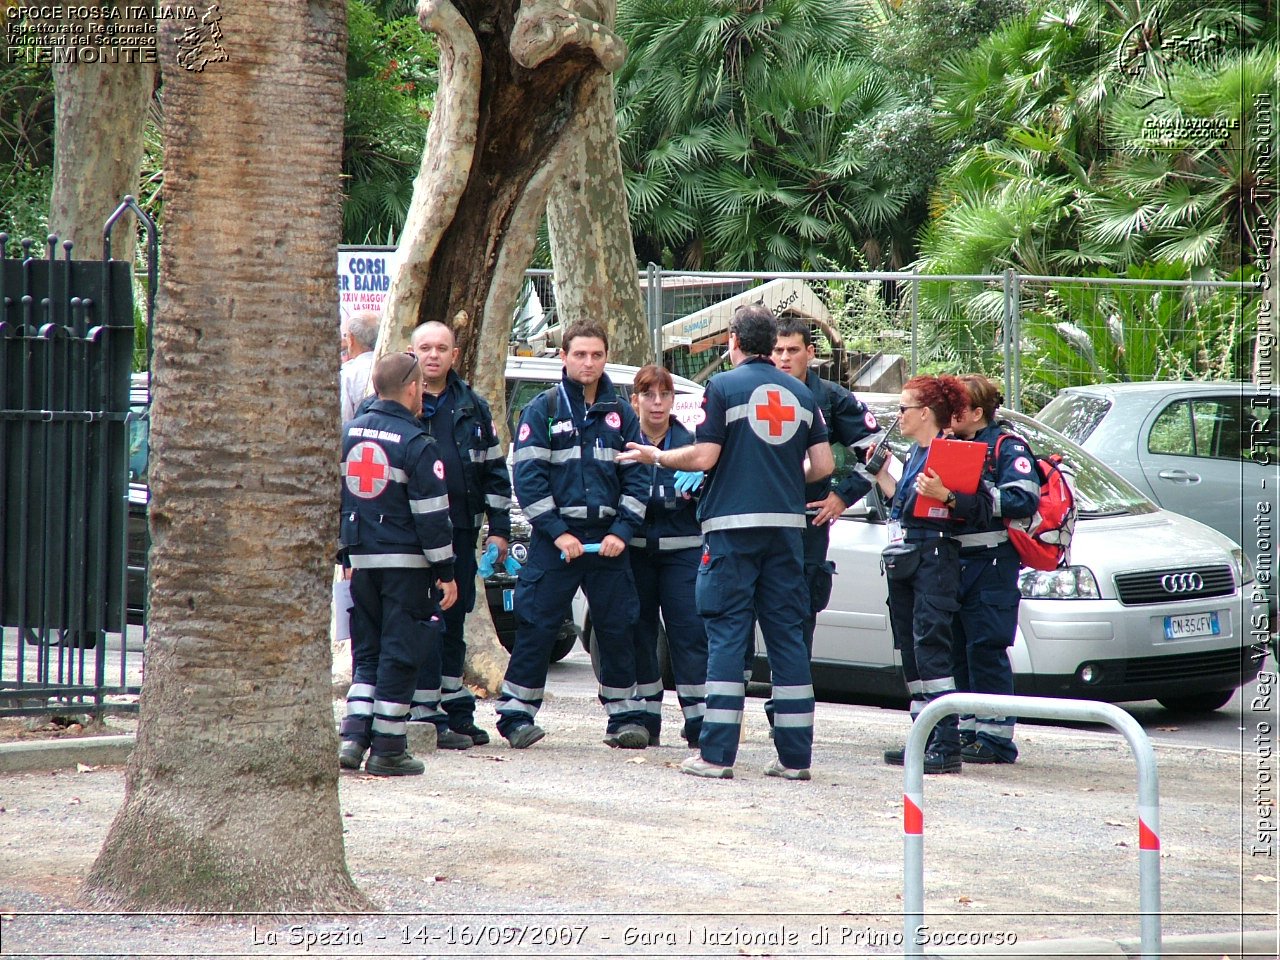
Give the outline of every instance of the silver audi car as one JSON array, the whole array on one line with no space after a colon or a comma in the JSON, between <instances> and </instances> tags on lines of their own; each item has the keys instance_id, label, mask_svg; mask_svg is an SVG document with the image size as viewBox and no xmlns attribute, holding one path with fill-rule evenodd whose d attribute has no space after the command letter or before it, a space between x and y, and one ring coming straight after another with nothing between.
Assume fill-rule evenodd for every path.
<instances>
[{"instance_id":1,"label":"silver audi car","mask_svg":"<svg viewBox=\"0 0 1280 960\"><path fill-rule=\"evenodd\" d=\"M1247 557L1235 543L1205 525L1160 508L1106 465L1054 431L1023 415L1001 411L1038 454L1061 453L1072 469L1079 513L1069 568L1052 572L1022 569L1019 629L1011 654L1017 693L1117 701L1156 699L1169 709L1184 712L1212 711L1226 704L1237 688L1256 677L1267 649L1251 647L1243 588L1254 577ZM830 605L818 616L813 655L816 685L872 698L903 696L888 618L880 552L886 542L885 505L874 494L833 523L830 554L838 569ZM864 394L863 399L883 421L891 418L899 398ZM906 443L891 436L899 457L905 456Z\"/></svg>"}]
</instances>

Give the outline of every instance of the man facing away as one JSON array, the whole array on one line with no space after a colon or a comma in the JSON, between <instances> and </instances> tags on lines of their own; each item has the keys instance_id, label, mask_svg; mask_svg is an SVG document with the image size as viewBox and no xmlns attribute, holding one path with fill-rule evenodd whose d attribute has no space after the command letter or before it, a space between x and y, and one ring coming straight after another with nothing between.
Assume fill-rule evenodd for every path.
<instances>
[{"instance_id":1,"label":"man facing away","mask_svg":"<svg viewBox=\"0 0 1280 960\"><path fill-rule=\"evenodd\" d=\"M357 312L346 321L342 335L342 343L347 358L340 368L340 395L341 423L345 424L354 417L367 393L374 360L373 350L376 344L380 320L376 313Z\"/></svg>"},{"instance_id":2,"label":"man facing away","mask_svg":"<svg viewBox=\"0 0 1280 960\"><path fill-rule=\"evenodd\" d=\"M368 750L367 773L384 776L422 774L425 766L407 751L406 724L421 662L434 646L437 658L442 628L440 612L456 603L452 539L444 467L417 421L422 391L421 369L413 356L401 353L385 356L374 366L373 383L378 397L367 412L347 424L343 431L341 543L345 563L351 567L353 677L341 730L340 766L357 770Z\"/></svg>"},{"instance_id":3,"label":"man facing away","mask_svg":"<svg viewBox=\"0 0 1280 960\"><path fill-rule=\"evenodd\" d=\"M705 418L697 429L695 443L672 451L635 443L618 459L676 469L710 471L698 513L706 542L695 585L698 611L706 620L708 641L707 706L700 737L700 753L682 762L681 772L704 777L731 779L740 736L745 693L742 668L757 614L774 678L776 760L765 769L766 775L793 780L810 780L814 697L802 626L809 606L803 571L802 532L805 526L805 484L830 475L834 465L825 425L808 387L776 368L770 359L776 339L776 322L766 306L755 304L736 309L729 328L729 354L735 368L711 378L703 399Z\"/></svg>"}]
</instances>

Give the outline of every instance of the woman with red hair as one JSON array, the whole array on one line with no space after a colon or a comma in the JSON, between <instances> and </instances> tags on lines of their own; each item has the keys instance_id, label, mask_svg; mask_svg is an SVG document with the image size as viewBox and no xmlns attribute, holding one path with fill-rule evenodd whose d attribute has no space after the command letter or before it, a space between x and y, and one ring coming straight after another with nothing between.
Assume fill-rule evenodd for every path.
<instances>
[{"instance_id":1,"label":"woman with red hair","mask_svg":"<svg viewBox=\"0 0 1280 960\"><path fill-rule=\"evenodd\" d=\"M900 396L898 429L904 437L914 442L898 482L883 468L875 478L890 501L889 545L884 554L891 624L895 648L899 649L914 720L927 702L955 690L952 649L952 621L959 606L959 547L952 515L915 517L914 506L918 493L934 497L954 508L956 496L942 485L935 471L923 469L929 446L970 402L965 385L954 376L915 376L905 384ZM962 768L957 718L953 713L942 719L932 731L924 755L924 773L955 773ZM885 762L901 766L905 752L890 749L884 753Z\"/></svg>"}]
</instances>

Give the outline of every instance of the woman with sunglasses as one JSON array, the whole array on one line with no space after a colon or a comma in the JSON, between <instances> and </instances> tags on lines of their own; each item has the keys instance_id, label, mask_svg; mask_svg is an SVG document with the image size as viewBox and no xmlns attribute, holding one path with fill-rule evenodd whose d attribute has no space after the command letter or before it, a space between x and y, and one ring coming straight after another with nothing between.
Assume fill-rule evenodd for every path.
<instances>
[{"instance_id":1,"label":"woman with sunglasses","mask_svg":"<svg viewBox=\"0 0 1280 960\"><path fill-rule=\"evenodd\" d=\"M650 471L650 492L644 524L631 539L628 552L641 610L634 631L638 696L646 701L646 725L652 746L659 743L663 689L656 647L659 608L665 628L678 699L685 719L681 735L691 748L698 746L705 707L707 644L705 626L697 611L694 593L702 542L694 497L702 475L679 472L656 465L637 468ZM639 370L633 381L631 401L639 419L644 443L666 450L694 443L694 436L671 412L675 395L673 378L665 368L650 363Z\"/></svg>"},{"instance_id":2,"label":"woman with sunglasses","mask_svg":"<svg viewBox=\"0 0 1280 960\"><path fill-rule=\"evenodd\" d=\"M950 517L915 517L914 508L918 494L936 498L954 510L957 496L942 485L935 471L923 469L930 444L950 426L955 415L969 406L968 394L962 382L953 376L917 376L906 382L900 396L898 430L913 443L899 481L881 468L875 479L890 501L889 540L884 556L888 588L888 603L895 648L900 652L914 720L927 702L955 690L952 650L952 622L959 605L959 543L955 538L956 522ZM924 773L958 773L962 766L956 715L944 716L930 734L924 758ZM902 765L904 750L887 750L883 756L887 764Z\"/></svg>"}]
</instances>

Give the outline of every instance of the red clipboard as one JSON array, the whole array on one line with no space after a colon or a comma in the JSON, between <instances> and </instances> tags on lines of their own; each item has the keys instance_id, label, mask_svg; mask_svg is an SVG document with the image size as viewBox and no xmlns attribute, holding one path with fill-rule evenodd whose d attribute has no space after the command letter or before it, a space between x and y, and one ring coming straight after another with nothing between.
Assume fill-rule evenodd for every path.
<instances>
[{"instance_id":1,"label":"red clipboard","mask_svg":"<svg viewBox=\"0 0 1280 960\"><path fill-rule=\"evenodd\" d=\"M977 491L988 450L987 444L980 442L942 438L931 441L924 467L925 471L934 470L946 488L955 493L972 494ZM913 511L913 516L934 519L948 519L952 513L942 501L917 494Z\"/></svg>"}]
</instances>

